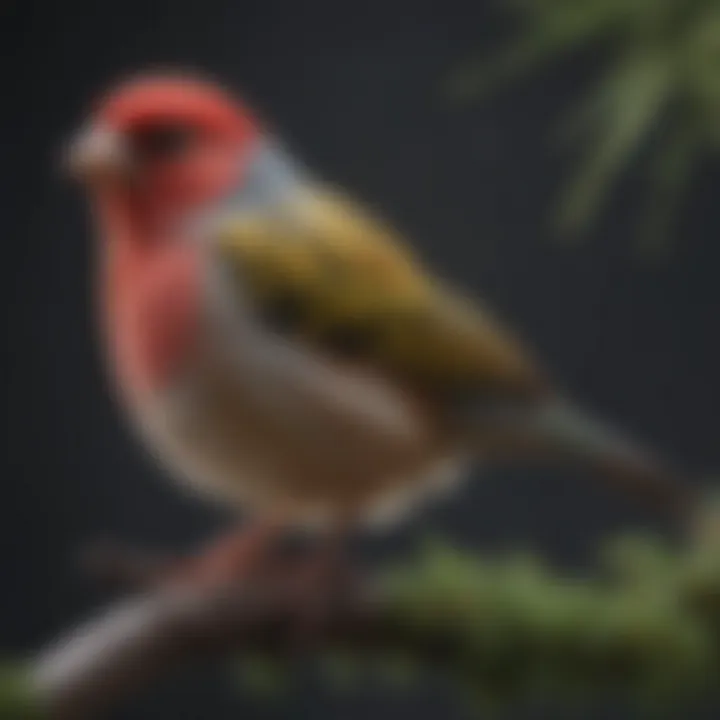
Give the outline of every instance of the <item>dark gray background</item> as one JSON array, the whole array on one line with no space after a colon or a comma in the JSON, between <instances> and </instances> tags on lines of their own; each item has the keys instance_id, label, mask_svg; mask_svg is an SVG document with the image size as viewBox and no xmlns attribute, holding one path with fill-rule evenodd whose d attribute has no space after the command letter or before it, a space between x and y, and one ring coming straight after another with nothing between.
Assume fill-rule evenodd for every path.
<instances>
[{"instance_id":1,"label":"dark gray background","mask_svg":"<svg viewBox=\"0 0 720 720\"><path fill-rule=\"evenodd\" d=\"M648 268L631 250L632 210L641 186L642 171L630 173L605 219L587 243L574 250L558 248L547 228L550 203L566 162L548 140L550 128L589 76L584 62L566 62L486 101L459 110L442 97L443 78L473 50L489 50L502 27L487 2L351 4L218 0L130 3L7 2L0 11L2 42L2 268L4 272L7 416L0 515L2 586L0 597L0 648L5 651L33 649L104 599L73 567L72 556L84 542L103 535L176 548L188 548L215 529L220 514L175 490L127 435L106 393L93 330L91 244L81 197L61 183L55 169L60 140L78 123L89 99L117 74L157 62L181 63L208 70L243 92L313 168L372 202L404 229L440 270L482 294L522 331L561 382L579 398L654 443L695 471L712 469L717 461L716 405L720 395L720 347L717 336L720 211L714 209L718 172L705 168L686 209L676 251L663 265ZM376 555L409 551L418 537L429 530L485 550L521 542L531 543L568 569L589 563L599 537L632 523L652 521L578 474L495 472L457 498L367 548ZM218 674L192 674L155 692L122 717L143 718L332 717L456 717L449 696L432 688L406 698L371 690L343 701L312 682L276 710L242 700ZM616 717L616 713L597 708L584 717Z\"/></svg>"}]
</instances>

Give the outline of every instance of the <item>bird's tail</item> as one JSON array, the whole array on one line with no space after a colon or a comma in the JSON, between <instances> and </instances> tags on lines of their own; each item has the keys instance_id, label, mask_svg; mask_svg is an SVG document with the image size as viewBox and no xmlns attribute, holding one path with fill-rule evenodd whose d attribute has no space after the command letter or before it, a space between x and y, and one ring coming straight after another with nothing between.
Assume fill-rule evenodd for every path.
<instances>
[{"instance_id":1,"label":"bird's tail","mask_svg":"<svg viewBox=\"0 0 720 720\"><path fill-rule=\"evenodd\" d=\"M686 524L694 513L696 503L692 485L684 482L654 454L606 424L593 418L571 403L559 401L545 401L533 408L492 412L489 416L479 417L474 425L474 433L479 451L502 460L514 458L570 463L596 470L621 490L654 509L679 519Z\"/></svg>"}]
</instances>

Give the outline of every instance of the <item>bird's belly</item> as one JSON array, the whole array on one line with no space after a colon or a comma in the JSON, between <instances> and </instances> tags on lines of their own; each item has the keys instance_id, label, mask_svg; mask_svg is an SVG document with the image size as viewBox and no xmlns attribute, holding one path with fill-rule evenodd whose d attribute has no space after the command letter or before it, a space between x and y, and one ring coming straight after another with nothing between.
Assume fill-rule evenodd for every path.
<instances>
[{"instance_id":1,"label":"bird's belly","mask_svg":"<svg viewBox=\"0 0 720 720\"><path fill-rule=\"evenodd\" d=\"M140 414L152 445L164 461L201 490L260 511L270 509L297 515L300 520L321 519L340 513L361 513L389 511L394 500L414 497L421 487L426 487L454 455L430 414L391 383L355 368L332 366L308 352L278 343L264 344L254 340L241 355L209 349L173 387L147 401Z\"/></svg>"}]
</instances>

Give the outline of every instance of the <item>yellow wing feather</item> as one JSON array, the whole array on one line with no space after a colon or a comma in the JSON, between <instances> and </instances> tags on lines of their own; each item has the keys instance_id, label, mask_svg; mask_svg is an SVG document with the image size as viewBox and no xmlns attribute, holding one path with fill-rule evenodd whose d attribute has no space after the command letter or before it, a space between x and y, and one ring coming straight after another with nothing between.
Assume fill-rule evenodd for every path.
<instances>
[{"instance_id":1,"label":"yellow wing feather","mask_svg":"<svg viewBox=\"0 0 720 720\"><path fill-rule=\"evenodd\" d=\"M262 310L285 314L285 330L328 351L349 352L406 382L431 392L471 391L496 396L532 394L543 385L538 372L524 349L484 308L455 292L430 275L395 232L360 207L335 194L314 192L281 212L259 215L242 214L227 221L219 230L219 249Z\"/></svg>"}]
</instances>

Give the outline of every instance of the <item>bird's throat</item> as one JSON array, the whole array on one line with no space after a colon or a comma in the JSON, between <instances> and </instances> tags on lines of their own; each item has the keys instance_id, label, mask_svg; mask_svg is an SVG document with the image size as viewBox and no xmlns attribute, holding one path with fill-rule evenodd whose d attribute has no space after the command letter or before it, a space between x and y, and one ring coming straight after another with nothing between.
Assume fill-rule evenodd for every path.
<instances>
[{"instance_id":1,"label":"bird's throat","mask_svg":"<svg viewBox=\"0 0 720 720\"><path fill-rule=\"evenodd\" d=\"M107 239L102 271L105 280L101 284L104 294L102 320L111 362L121 391L139 398L162 390L182 368L192 349L197 335L200 307L201 261L198 248L175 239L136 237L123 232Z\"/></svg>"}]
</instances>

